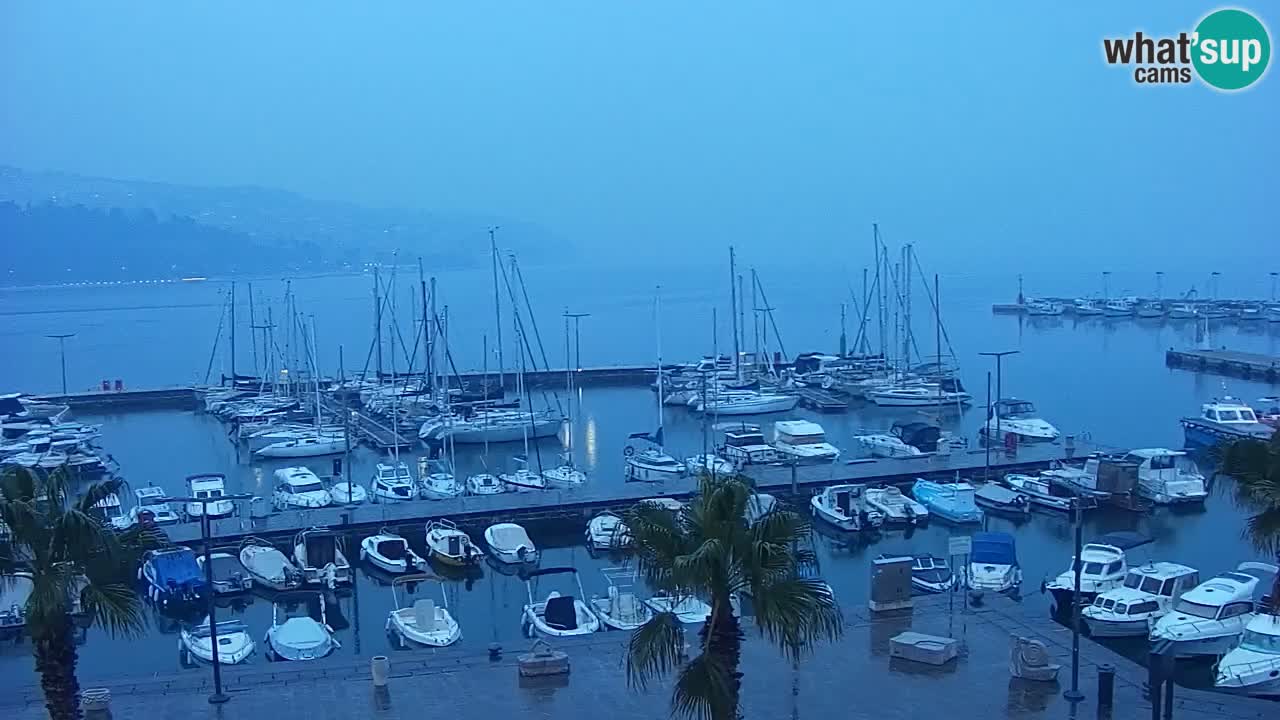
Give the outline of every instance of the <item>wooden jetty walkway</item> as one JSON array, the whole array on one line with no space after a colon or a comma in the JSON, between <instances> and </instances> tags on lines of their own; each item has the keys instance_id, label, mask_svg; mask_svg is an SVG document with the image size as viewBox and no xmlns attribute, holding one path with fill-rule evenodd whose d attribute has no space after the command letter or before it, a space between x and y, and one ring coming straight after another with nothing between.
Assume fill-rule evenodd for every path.
<instances>
[{"instance_id":1,"label":"wooden jetty walkway","mask_svg":"<svg viewBox=\"0 0 1280 720\"><path fill-rule=\"evenodd\" d=\"M697 489L697 478L685 477L665 483L589 483L581 488L469 496L440 500L421 500L274 512L265 517L253 518L243 511L240 516L213 521L212 534L215 544L226 545L250 536L289 536L306 527L325 526L341 530L367 530L420 524L430 519L447 518L464 527L479 528L500 521L575 523L583 526L590 517L603 510L622 511L644 498L660 497L687 498ZM759 490L781 496L808 496L815 488L846 483L873 485L909 484L919 477L944 480L956 477L981 478L985 467L986 450L978 449L943 455L925 455L909 458L892 458L819 465L783 466L750 466L744 472ZM1022 446L1013 455L993 448L990 455L992 478L1006 473L1044 469L1054 462L1080 457L1097 449L1091 446L1043 445ZM179 544L200 541L199 523L189 522L165 528L170 538Z\"/></svg>"},{"instance_id":2,"label":"wooden jetty walkway","mask_svg":"<svg viewBox=\"0 0 1280 720\"><path fill-rule=\"evenodd\" d=\"M1179 350L1169 349L1165 355L1166 367L1189 370L1247 379L1258 379L1273 383L1280 381L1280 356L1236 351L1224 349L1212 350Z\"/></svg>"},{"instance_id":3,"label":"wooden jetty walkway","mask_svg":"<svg viewBox=\"0 0 1280 720\"><path fill-rule=\"evenodd\" d=\"M798 391L801 406L823 413L847 412L849 408L849 401L848 397L835 392L814 388L803 388Z\"/></svg>"}]
</instances>

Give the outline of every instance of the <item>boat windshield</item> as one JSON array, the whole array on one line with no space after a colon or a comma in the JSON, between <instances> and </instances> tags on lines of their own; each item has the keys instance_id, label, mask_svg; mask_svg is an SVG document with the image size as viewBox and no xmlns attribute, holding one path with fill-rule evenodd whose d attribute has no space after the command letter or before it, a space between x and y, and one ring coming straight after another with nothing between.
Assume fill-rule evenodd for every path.
<instances>
[{"instance_id":1,"label":"boat windshield","mask_svg":"<svg viewBox=\"0 0 1280 720\"><path fill-rule=\"evenodd\" d=\"M1103 572L1103 564L1096 562L1085 562L1081 573L1085 575L1101 575ZM1078 559L1072 566L1071 572L1074 572L1079 564Z\"/></svg>"},{"instance_id":2,"label":"boat windshield","mask_svg":"<svg viewBox=\"0 0 1280 720\"><path fill-rule=\"evenodd\" d=\"M324 489L322 484L318 482L313 482L294 484L290 486L290 491L296 494L321 491Z\"/></svg>"},{"instance_id":3,"label":"boat windshield","mask_svg":"<svg viewBox=\"0 0 1280 720\"><path fill-rule=\"evenodd\" d=\"M1125 578L1123 582L1124 587L1132 589L1140 589L1140 588L1145 577L1140 574L1136 573L1130 573Z\"/></svg>"},{"instance_id":4,"label":"boat windshield","mask_svg":"<svg viewBox=\"0 0 1280 720\"><path fill-rule=\"evenodd\" d=\"M1022 401L1006 403L1003 414L1005 417L1016 418L1022 418L1031 416L1035 413L1035 409L1031 402Z\"/></svg>"},{"instance_id":5,"label":"boat windshield","mask_svg":"<svg viewBox=\"0 0 1280 720\"><path fill-rule=\"evenodd\" d=\"M1216 619L1219 611L1219 607L1197 603L1184 599L1179 599L1175 605L1174 610L1178 613L1206 619Z\"/></svg>"},{"instance_id":6,"label":"boat windshield","mask_svg":"<svg viewBox=\"0 0 1280 720\"><path fill-rule=\"evenodd\" d=\"M1218 411L1218 420L1222 422L1230 422L1239 420L1239 413L1235 410L1227 410L1223 409Z\"/></svg>"},{"instance_id":7,"label":"boat windshield","mask_svg":"<svg viewBox=\"0 0 1280 720\"><path fill-rule=\"evenodd\" d=\"M784 434L778 439L782 442L793 445L803 445L820 444L825 442L825 436L822 434L800 435L788 435Z\"/></svg>"},{"instance_id":8,"label":"boat windshield","mask_svg":"<svg viewBox=\"0 0 1280 720\"><path fill-rule=\"evenodd\" d=\"M1256 417L1254 413L1251 409L1241 409L1239 412L1240 420L1246 422L1257 422Z\"/></svg>"},{"instance_id":9,"label":"boat windshield","mask_svg":"<svg viewBox=\"0 0 1280 720\"><path fill-rule=\"evenodd\" d=\"M1240 648L1257 652L1275 654L1280 654L1280 634L1267 634L1251 630L1246 630L1241 637Z\"/></svg>"}]
</instances>

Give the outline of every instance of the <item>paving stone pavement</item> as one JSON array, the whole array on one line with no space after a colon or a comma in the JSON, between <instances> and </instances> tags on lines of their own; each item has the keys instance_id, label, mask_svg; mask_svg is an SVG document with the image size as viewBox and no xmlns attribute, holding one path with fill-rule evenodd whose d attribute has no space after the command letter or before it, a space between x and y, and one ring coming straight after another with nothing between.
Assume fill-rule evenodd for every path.
<instances>
[{"instance_id":1,"label":"paving stone pavement","mask_svg":"<svg viewBox=\"0 0 1280 720\"><path fill-rule=\"evenodd\" d=\"M970 720L1109 717L1115 720L1150 717L1151 707L1140 695L1147 670L1088 640L1082 642L1081 688L1088 698L1074 707L1061 697L1069 678L1071 633L1008 602L950 619L945 601L930 598L918 601L915 610L872 619L866 609L846 608L846 632L838 642L824 644L795 666L749 629L743 657L745 718L753 719L809 718ZM392 655L392 678L385 692L374 691L367 665L347 661L264 665L229 669L225 681L233 700L219 707L207 703L210 679L187 673L112 683L112 718L159 720L286 720L290 718L395 720L446 717L455 720L510 718L561 720L604 711L614 720L664 720L670 716L668 680L642 692L626 687L624 667L626 633L605 633L553 643L569 654L573 669L567 678L520 681L515 658L524 648L509 648L500 662L472 653L419 651ZM1174 718L1189 720L1255 720L1280 718L1280 703L1178 688ZM889 658L889 639L906 629L946 635L950 624L965 643L966 655L944 667L937 668ZM1029 635L1045 641L1056 661L1065 664L1058 683L1043 684L1009 678L1009 634ZM35 720L46 716L37 687L0 698L0 718ZM1117 669L1114 709L1099 716L1096 704L1097 665L1112 663ZM82 678L84 687L94 686L93 678Z\"/></svg>"}]
</instances>

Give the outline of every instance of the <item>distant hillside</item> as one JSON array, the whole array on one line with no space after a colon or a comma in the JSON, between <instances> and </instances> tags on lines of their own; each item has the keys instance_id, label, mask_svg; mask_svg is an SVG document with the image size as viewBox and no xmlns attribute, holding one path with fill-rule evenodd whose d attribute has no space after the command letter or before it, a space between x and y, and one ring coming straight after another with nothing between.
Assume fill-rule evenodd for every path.
<instances>
[{"instance_id":1,"label":"distant hillside","mask_svg":"<svg viewBox=\"0 0 1280 720\"><path fill-rule=\"evenodd\" d=\"M150 278L254 271L319 270L359 266L364 263L421 257L431 266L468 266L488 256L486 226L502 225L501 245L531 259L554 241L539 228L504 218L435 214L413 210L377 209L312 199L291 192L253 187L206 187L92 177L0 166L0 238L6 249L0 256L0 281L8 283Z\"/></svg>"}]
</instances>

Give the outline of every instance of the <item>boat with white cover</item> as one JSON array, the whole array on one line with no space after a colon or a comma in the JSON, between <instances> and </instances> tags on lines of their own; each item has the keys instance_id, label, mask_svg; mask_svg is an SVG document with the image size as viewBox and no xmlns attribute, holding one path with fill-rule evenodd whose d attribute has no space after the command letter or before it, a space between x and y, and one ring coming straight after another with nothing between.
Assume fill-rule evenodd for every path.
<instances>
[{"instance_id":1,"label":"boat with white cover","mask_svg":"<svg viewBox=\"0 0 1280 720\"><path fill-rule=\"evenodd\" d=\"M265 636L264 643L268 660L307 661L316 660L327 656L340 646L327 622L326 602L322 593L317 591L296 591L278 594L273 600L272 623Z\"/></svg>"},{"instance_id":2,"label":"boat with white cover","mask_svg":"<svg viewBox=\"0 0 1280 720\"><path fill-rule=\"evenodd\" d=\"M900 438L888 433L864 433L852 436L854 440L865 454L873 457L888 458L909 457L918 456L923 454L919 449L904 442Z\"/></svg>"},{"instance_id":3,"label":"boat with white cover","mask_svg":"<svg viewBox=\"0 0 1280 720\"><path fill-rule=\"evenodd\" d=\"M468 495L494 495L503 493L508 490L501 481L494 475L487 473L479 473L468 476L466 480L466 490Z\"/></svg>"},{"instance_id":4,"label":"boat with white cover","mask_svg":"<svg viewBox=\"0 0 1280 720\"><path fill-rule=\"evenodd\" d=\"M239 664L252 655L256 647L247 627L241 621L219 621L216 625L218 660L220 664L229 665ZM191 664L193 659L212 664L214 651L208 616L201 623L193 627L184 627L180 634L180 647L184 663Z\"/></svg>"},{"instance_id":5,"label":"boat with white cover","mask_svg":"<svg viewBox=\"0 0 1280 720\"><path fill-rule=\"evenodd\" d=\"M547 480L543 475L528 468L527 463L527 458L518 457L513 460L517 467L513 472L500 474L499 478L509 491L524 492L539 490L545 490L547 486Z\"/></svg>"},{"instance_id":6,"label":"boat with white cover","mask_svg":"<svg viewBox=\"0 0 1280 720\"><path fill-rule=\"evenodd\" d=\"M839 458L840 450L826 440L825 431L819 423L802 420L779 421L774 423L774 447L783 456L791 461L803 463L814 463L833 462Z\"/></svg>"},{"instance_id":7,"label":"boat with white cover","mask_svg":"<svg viewBox=\"0 0 1280 720\"><path fill-rule=\"evenodd\" d=\"M980 484L975 488L974 498L976 504L987 512L1007 517L1024 518L1030 513L1030 502L1025 495L993 481Z\"/></svg>"},{"instance_id":8,"label":"boat with white cover","mask_svg":"<svg viewBox=\"0 0 1280 720\"><path fill-rule=\"evenodd\" d=\"M930 511L922 504L903 494L897 487L890 486L879 488L865 488L863 495L868 505L882 514L887 523L898 523L915 524L927 521Z\"/></svg>"},{"instance_id":9,"label":"boat with white cover","mask_svg":"<svg viewBox=\"0 0 1280 720\"><path fill-rule=\"evenodd\" d=\"M1067 612L1071 607L1075 591L1075 571L1078 563L1080 571L1080 589L1079 596L1081 604L1091 603L1098 594L1121 586L1128 572L1127 551L1151 542L1151 538L1132 532L1112 532L1099 537L1097 541L1084 544L1078 559L1073 555L1068 568L1046 584L1045 588L1052 594L1056 608L1061 612Z\"/></svg>"},{"instance_id":10,"label":"boat with white cover","mask_svg":"<svg viewBox=\"0 0 1280 720\"><path fill-rule=\"evenodd\" d=\"M691 399L692 408L697 412L723 416L757 415L791 411L796 407L800 399L798 395L787 395L746 390L723 390L707 397L705 403L700 393Z\"/></svg>"},{"instance_id":11,"label":"boat with white cover","mask_svg":"<svg viewBox=\"0 0 1280 720\"><path fill-rule=\"evenodd\" d=\"M392 584L394 608L388 615L385 629L395 637L402 648L408 643L428 647L444 647L454 644L461 636L460 626L448 610L448 601L443 580L435 575L425 574L415 574L396 578ZM401 591L412 595L421 585L433 583L438 586L440 598L439 605L431 598L418 598L410 605L401 599Z\"/></svg>"},{"instance_id":12,"label":"boat with white cover","mask_svg":"<svg viewBox=\"0 0 1280 720\"><path fill-rule=\"evenodd\" d=\"M457 567L467 566L478 562L483 552L471 541L470 536L450 521L445 519L427 521L425 539L426 545L432 557L444 564Z\"/></svg>"},{"instance_id":13,"label":"boat with white cover","mask_svg":"<svg viewBox=\"0 0 1280 720\"><path fill-rule=\"evenodd\" d=\"M332 502L339 504L356 505L364 503L368 497L367 491L360 485L352 482L344 481L340 481L332 484L328 489Z\"/></svg>"},{"instance_id":14,"label":"boat with white cover","mask_svg":"<svg viewBox=\"0 0 1280 720\"><path fill-rule=\"evenodd\" d=\"M413 551L406 539L384 528L378 534L367 537L361 541L360 558L385 572L396 574L400 574L415 570L423 570L426 566L425 561Z\"/></svg>"},{"instance_id":15,"label":"boat with white cover","mask_svg":"<svg viewBox=\"0 0 1280 720\"><path fill-rule=\"evenodd\" d=\"M273 495L273 503L277 509L304 509L326 507L332 503L331 496L314 472L302 465L275 470L274 475L276 485Z\"/></svg>"},{"instance_id":16,"label":"boat with white cover","mask_svg":"<svg viewBox=\"0 0 1280 720\"><path fill-rule=\"evenodd\" d=\"M686 466L667 453L659 446L648 447L637 452L634 447L629 445L624 448L625 465L624 476L626 482L654 482L659 483L683 477L686 471Z\"/></svg>"},{"instance_id":17,"label":"boat with white cover","mask_svg":"<svg viewBox=\"0 0 1280 720\"><path fill-rule=\"evenodd\" d=\"M516 564L535 563L538 558L538 550L523 527L514 523L500 523L488 526L484 533L485 540L493 557L500 562L508 564Z\"/></svg>"},{"instance_id":18,"label":"boat with white cover","mask_svg":"<svg viewBox=\"0 0 1280 720\"><path fill-rule=\"evenodd\" d=\"M705 454L696 454L685 459L686 471L692 476L696 477L704 473L716 477L731 477L737 474L737 470L733 463L714 454L709 453Z\"/></svg>"},{"instance_id":19,"label":"boat with white cover","mask_svg":"<svg viewBox=\"0 0 1280 720\"><path fill-rule=\"evenodd\" d=\"M854 484L842 484L828 487L812 497L810 503L814 517L824 521L841 530L857 532L880 526L884 521L884 514L867 506L862 496L863 486Z\"/></svg>"},{"instance_id":20,"label":"boat with white cover","mask_svg":"<svg viewBox=\"0 0 1280 720\"><path fill-rule=\"evenodd\" d=\"M652 618L653 610L635 594L635 590L639 585L635 568L613 567L600 570L608 585L605 596L593 595L589 603L591 609L607 628L626 631L635 630Z\"/></svg>"},{"instance_id":21,"label":"boat with white cover","mask_svg":"<svg viewBox=\"0 0 1280 720\"><path fill-rule=\"evenodd\" d=\"M302 573L303 581L308 584L322 584L332 589L339 584L350 584L353 579L351 567L341 548L341 539L335 532L322 528L313 528L299 531L294 540L294 560Z\"/></svg>"},{"instance_id":22,"label":"boat with white cover","mask_svg":"<svg viewBox=\"0 0 1280 720\"><path fill-rule=\"evenodd\" d=\"M1170 611L1174 602L1186 592L1200 584L1198 571L1187 566L1168 562L1154 562L1130 568L1121 586L1101 593L1081 611L1082 619L1093 637L1146 636L1154 623Z\"/></svg>"},{"instance_id":23,"label":"boat with white cover","mask_svg":"<svg viewBox=\"0 0 1280 720\"><path fill-rule=\"evenodd\" d=\"M209 557L212 563L212 589L215 595L227 595L236 594L250 589L253 583L252 578L236 555L226 552L212 552ZM196 561L202 575L205 571L205 555L196 555Z\"/></svg>"},{"instance_id":24,"label":"boat with white cover","mask_svg":"<svg viewBox=\"0 0 1280 720\"><path fill-rule=\"evenodd\" d=\"M1016 555L1016 542L1012 534L1001 532L977 532L971 536L971 549L968 566L965 571L964 583L971 591L1001 593L1015 593L1019 590L1023 580L1023 572Z\"/></svg>"},{"instance_id":25,"label":"boat with white cover","mask_svg":"<svg viewBox=\"0 0 1280 720\"><path fill-rule=\"evenodd\" d=\"M255 456L261 458L294 458L319 457L344 453L347 448L347 439L345 433L323 432L310 431L306 436L289 439L277 440L254 451Z\"/></svg>"},{"instance_id":26,"label":"boat with white cover","mask_svg":"<svg viewBox=\"0 0 1280 720\"><path fill-rule=\"evenodd\" d=\"M187 502L184 509L190 518L200 518L207 507L210 518L219 518L231 516L236 511L234 501L225 498L226 493L225 484L225 475L217 473L191 475L186 478L189 497L195 498L206 499L206 502Z\"/></svg>"},{"instance_id":27,"label":"boat with white cover","mask_svg":"<svg viewBox=\"0 0 1280 720\"><path fill-rule=\"evenodd\" d=\"M625 548L630 542L630 538L623 520L617 515L608 511L602 511L594 516L588 523L585 533L588 549L600 551L619 550Z\"/></svg>"},{"instance_id":28,"label":"boat with white cover","mask_svg":"<svg viewBox=\"0 0 1280 720\"><path fill-rule=\"evenodd\" d=\"M416 499L418 495L417 486L407 463L394 460L390 462L377 464L369 488L369 495L372 502L395 502Z\"/></svg>"},{"instance_id":29,"label":"boat with white cover","mask_svg":"<svg viewBox=\"0 0 1280 720\"><path fill-rule=\"evenodd\" d=\"M1246 625L1236 646L1218 661L1216 668L1215 687L1230 692L1259 697L1280 697L1280 615L1258 611Z\"/></svg>"},{"instance_id":30,"label":"boat with white cover","mask_svg":"<svg viewBox=\"0 0 1280 720\"><path fill-rule=\"evenodd\" d=\"M585 595L576 569L569 567L560 567L534 570L528 573L525 581L529 599L524 607L522 625L527 636L532 637L538 634L549 637L564 637L586 635L600 630L600 621L582 599ZM565 595L553 589L542 602L535 600L535 588L542 577L571 575L578 595Z\"/></svg>"},{"instance_id":31,"label":"boat with white cover","mask_svg":"<svg viewBox=\"0 0 1280 720\"><path fill-rule=\"evenodd\" d=\"M1061 434L1057 428L1039 416L1034 405L1029 401L1012 398L998 400L984 425L979 430L979 435L984 438L1003 443L1008 435L1013 435L1019 444L1057 441Z\"/></svg>"},{"instance_id":32,"label":"boat with white cover","mask_svg":"<svg viewBox=\"0 0 1280 720\"><path fill-rule=\"evenodd\" d=\"M249 537L242 542L239 554L240 561L254 583L271 590L282 591L297 588L302 584L302 573L284 553L267 542L257 538Z\"/></svg>"},{"instance_id":33,"label":"boat with white cover","mask_svg":"<svg viewBox=\"0 0 1280 720\"><path fill-rule=\"evenodd\" d=\"M1209 579L1182 595L1174 604L1172 610L1157 621L1150 630L1149 639L1154 642L1169 640L1177 657L1190 657L1200 655L1223 656L1237 644L1237 640L1256 612L1259 600L1272 587L1278 568L1274 565L1256 562L1243 562L1233 571L1224 573Z\"/></svg>"}]
</instances>

